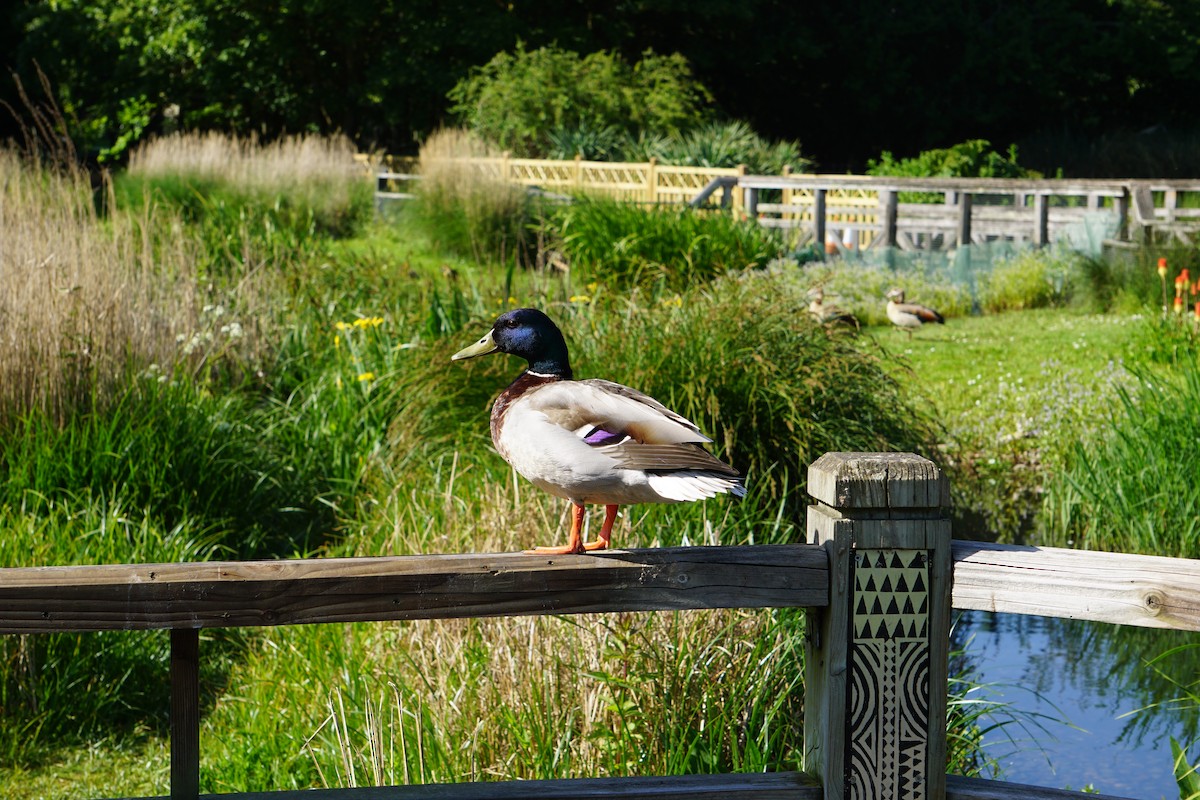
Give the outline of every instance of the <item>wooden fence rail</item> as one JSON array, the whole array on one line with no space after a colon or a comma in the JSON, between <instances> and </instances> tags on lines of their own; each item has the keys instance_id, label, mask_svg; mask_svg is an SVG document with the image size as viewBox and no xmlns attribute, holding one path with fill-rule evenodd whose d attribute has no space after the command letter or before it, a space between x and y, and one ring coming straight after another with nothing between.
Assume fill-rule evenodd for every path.
<instances>
[{"instance_id":1,"label":"wooden fence rail","mask_svg":"<svg viewBox=\"0 0 1200 800\"><path fill-rule=\"evenodd\" d=\"M279 561L0 569L0 633L25 635L77 631L164 629L171 630L171 799L200 797L199 630L205 628L490 616L686 609L795 607L807 609L805 768L809 773L593 779L228 794L224 800L345 800L495 798L825 798L921 800L1014 800L1075 797L1075 793L944 775L947 628L951 606L1200 631L1200 574L1195 561L950 541L946 480L931 462L906 454L827 454L810 466L809 544L664 548L549 557L525 554L485 554Z\"/></svg>"}]
</instances>

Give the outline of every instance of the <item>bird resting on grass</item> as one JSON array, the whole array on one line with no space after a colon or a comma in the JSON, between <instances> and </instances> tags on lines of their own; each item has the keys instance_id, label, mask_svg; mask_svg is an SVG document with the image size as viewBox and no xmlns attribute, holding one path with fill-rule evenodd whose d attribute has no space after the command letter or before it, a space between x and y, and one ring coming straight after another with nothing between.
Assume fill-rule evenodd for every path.
<instances>
[{"instance_id":1,"label":"bird resting on grass","mask_svg":"<svg viewBox=\"0 0 1200 800\"><path fill-rule=\"evenodd\" d=\"M944 320L941 314L931 308L913 303L906 303L904 290L893 288L886 295L888 301L886 311L889 320L896 326L908 332L910 339L914 330L928 323L944 324Z\"/></svg>"},{"instance_id":2,"label":"bird resting on grass","mask_svg":"<svg viewBox=\"0 0 1200 800\"><path fill-rule=\"evenodd\" d=\"M826 325L840 324L850 326L856 330L860 329L860 323L854 315L835 306L825 305L824 301L825 297L822 287L816 287L809 290L807 294L810 304L808 309L810 314L819 324Z\"/></svg>"},{"instance_id":3,"label":"bird resting on grass","mask_svg":"<svg viewBox=\"0 0 1200 800\"><path fill-rule=\"evenodd\" d=\"M725 493L744 497L745 487L739 472L704 449L703 444L711 441L694 424L647 395L623 385L600 379L574 380L562 331L543 313L528 307L505 312L482 339L452 356L455 361L500 352L524 358L529 365L497 398L491 410L491 436L498 453L523 477L550 494L570 500L575 507L567 545L539 547L527 552L546 554L580 553L608 548L619 506L634 503L670 503L699 500ZM607 511L598 539L584 543L582 533L586 504L603 504Z\"/></svg>"}]
</instances>

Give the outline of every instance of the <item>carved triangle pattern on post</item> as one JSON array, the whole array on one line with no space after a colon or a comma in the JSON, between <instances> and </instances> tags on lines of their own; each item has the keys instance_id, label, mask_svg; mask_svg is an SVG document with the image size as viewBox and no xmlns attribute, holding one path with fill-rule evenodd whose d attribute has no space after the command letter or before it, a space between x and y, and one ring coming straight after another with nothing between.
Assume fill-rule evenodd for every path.
<instances>
[{"instance_id":1,"label":"carved triangle pattern on post","mask_svg":"<svg viewBox=\"0 0 1200 800\"><path fill-rule=\"evenodd\" d=\"M927 797L923 784L926 776L930 647L928 635L929 567L926 550L913 550L855 549L851 561L853 591L849 659L849 677L847 759L851 779L847 794L854 800L889 800ZM891 769L891 774L879 775L881 769Z\"/></svg>"}]
</instances>

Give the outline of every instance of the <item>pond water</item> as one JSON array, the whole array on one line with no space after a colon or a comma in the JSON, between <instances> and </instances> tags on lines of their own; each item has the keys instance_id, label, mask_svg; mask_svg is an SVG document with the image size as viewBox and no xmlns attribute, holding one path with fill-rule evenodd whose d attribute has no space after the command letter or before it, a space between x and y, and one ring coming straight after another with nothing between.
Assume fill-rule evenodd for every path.
<instances>
[{"instance_id":1,"label":"pond water","mask_svg":"<svg viewBox=\"0 0 1200 800\"><path fill-rule=\"evenodd\" d=\"M1200 755L1197 710L1169 706L1171 700L1184 694L1175 683L1190 684L1200 678L1200 647L1188 647L1200 641L1198 634L1114 626L1080 621L982 612L963 612L955 621L954 647L966 651L959 666L966 665L989 700L1008 704L1013 712L1001 711L982 724L1005 723L985 737L985 752L1000 763L1000 773L988 777L1048 787L1081 789L1088 785L1105 794L1152 800L1179 798L1179 791L1173 776L1170 738L1193 743L1189 754L1193 764ZM1183 650L1167 655L1153 667L1146 662L1179 646Z\"/></svg>"}]
</instances>

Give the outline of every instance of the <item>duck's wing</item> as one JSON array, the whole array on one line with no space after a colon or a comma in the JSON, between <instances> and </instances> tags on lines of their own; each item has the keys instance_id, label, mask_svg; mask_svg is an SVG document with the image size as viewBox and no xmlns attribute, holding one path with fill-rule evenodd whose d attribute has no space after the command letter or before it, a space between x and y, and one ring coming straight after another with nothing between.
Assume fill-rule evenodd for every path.
<instances>
[{"instance_id":1,"label":"duck's wing","mask_svg":"<svg viewBox=\"0 0 1200 800\"><path fill-rule=\"evenodd\" d=\"M903 303L896 306L901 312L914 315L924 322L944 323L943 317L936 311L930 308L917 304Z\"/></svg>"},{"instance_id":2,"label":"duck's wing","mask_svg":"<svg viewBox=\"0 0 1200 800\"><path fill-rule=\"evenodd\" d=\"M645 394L613 382L600 380L562 381L546 385L527 395L530 410L540 411L551 422L567 430L580 433L581 437L590 444L607 444L615 437L628 436L646 444L702 443L712 441L700 432L696 425Z\"/></svg>"},{"instance_id":3,"label":"duck's wing","mask_svg":"<svg viewBox=\"0 0 1200 800\"><path fill-rule=\"evenodd\" d=\"M539 411L553 424L572 433L595 451L612 458L620 468L657 472L669 472L689 470L710 471L737 477L738 472L706 451L701 445L712 440L699 431L696 425L648 395L617 383L594 379L582 381L564 381L541 387L529 397L530 410Z\"/></svg>"}]
</instances>

